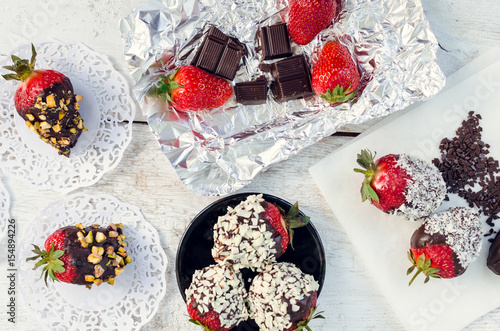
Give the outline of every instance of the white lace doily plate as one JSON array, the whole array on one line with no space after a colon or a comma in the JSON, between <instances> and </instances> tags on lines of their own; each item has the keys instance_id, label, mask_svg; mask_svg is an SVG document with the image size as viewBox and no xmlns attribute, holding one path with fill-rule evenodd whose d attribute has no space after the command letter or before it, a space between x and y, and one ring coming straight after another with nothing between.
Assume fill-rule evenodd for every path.
<instances>
[{"instance_id":1,"label":"white lace doily plate","mask_svg":"<svg viewBox=\"0 0 500 331\"><path fill-rule=\"evenodd\" d=\"M4 185L3 185L1 181L0 182L0 242L1 242L7 231L9 217L10 201L10 197L8 192Z\"/></svg>"},{"instance_id":2,"label":"white lace doily plate","mask_svg":"<svg viewBox=\"0 0 500 331\"><path fill-rule=\"evenodd\" d=\"M159 304L166 292L166 283L165 274L167 266L167 257L160 244L158 233L144 218L139 208L121 201L109 195L98 195L76 194L51 204L23 231L25 235L19 245L18 253L19 289L24 302L32 313L37 315L50 330L92 330L96 331L109 330L137 330L151 319L158 310ZM32 243L42 247L47 237L56 230L65 226L80 223L86 225L97 224L106 225L112 222L123 223L127 244L127 251L133 260L116 280L113 286L104 283L98 287L94 286L89 290L85 287L66 283L50 282L48 288L40 277L40 270L33 270L33 261L26 262L26 258L32 256Z\"/></svg>"},{"instance_id":3,"label":"white lace doily plate","mask_svg":"<svg viewBox=\"0 0 500 331\"><path fill-rule=\"evenodd\" d=\"M129 86L124 77L116 71L107 56L91 50L82 43L53 41L35 44L37 54L36 69L52 69L62 72L71 80L75 93L84 96L80 104L80 111L87 131L82 133L69 158L57 154L57 150L45 143L34 133L28 129L14 107L14 95L19 82L0 79L0 167L7 175L23 180L40 189L52 189L65 192L96 183L104 173L114 168L119 162L132 137L132 124L135 114L135 109ZM23 45L10 53L26 59L31 58L31 45ZM11 65L11 56L0 61L0 66ZM8 73L6 69L0 69L2 74Z\"/></svg>"}]
</instances>

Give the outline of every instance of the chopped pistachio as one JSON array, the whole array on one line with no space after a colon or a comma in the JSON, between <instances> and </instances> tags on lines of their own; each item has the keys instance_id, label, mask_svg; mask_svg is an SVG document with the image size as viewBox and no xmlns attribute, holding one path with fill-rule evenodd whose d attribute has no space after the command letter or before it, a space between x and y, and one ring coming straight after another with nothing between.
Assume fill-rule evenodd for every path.
<instances>
[{"instance_id":1,"label":"chopped pistachio","mask_svg":"<svg viewBox=\"0 0 500 331\"><path fill-rule=\"evenodd\" d=\"M130 256L128 254L125 259L125 260L127 263L127 264L132 262L132 260Z\"/></svg>"},{"instance_id":2,"label":"chopped pistachio","mask_svg":"<svg viewBox=\"0 0 500 331\"><path fill-rule=\"evenodd\" d=\"M86 242L90 244L91 243L93 243L93 235L91 231L90 230L88 234L85 238Z\"/></svg>"},{"instance_id":3,"label":"chopped pistachio","mask_svg":"<svg viewBox=\"0 0 500 331\"><path fill-rule=\"evenodd\" d=\"M98 286L102 284L103 282L103 280L101 279L95 279L94 282L95 285Z\"/></svg>"},{"instance_id":4,"label":"chopped pistachio","mask_svg":"<svg viewBox=\"0 0 500 331\"><path fill-rule=\"evenodd\" d=\"M114 285L115 279L117 279L113 277L109 277L107 281L107 283L111 284L109 285Z\"/></svg>"},{"instance_id":5,"label":"chopped pistachio","mask_svg":"<svg viewBox=\"0 0 500 331\"><path fill-rule=\"evenodd\" d=\"M51 94L46 97L46 102L48 107L52 108L56 106L55 101L54 95Z\"/></svg>"},{"instance_id":6,"label":"chopped pistachio","mask_svg":"<svg viewBox=\"0 0 500 331\"><path fill-rule=\"evenodd\" d=\"M63 118L65 115L66 114L62 111L59 112L59 118L58 116L59 120L63 119Z\"/></svg>"},{"instance_id":7,"label":"chopped pistachio","mask_svg":"<svg viewBox=\"0 0 500 331\"><path fill-rule=\"evenodd\" d=\"M39 119L43 121L47 120L46 119L46 116L42 114L40 116L39 114Z\"/></svg>"},{"instance_id":8,"label":"chopped pistachio","mask_svg":"<svg viewBox=\"0 0 500 331\"><path fill-rule=\"evenodd\" d=\"M87 248L88 246L88 242L84 239L86 238L80 238L79 240L81 245L83 248Z\"/></svg>"},{"instance_id":9,"label":"chopped pistachio","mask_svg":"<svg viewBox=\"0 0 500 331\"><path fill-rule=\"evenodd\" d=\"M99 255L93 253L89 255L87 259L89 263L90 262L94 264L96 264L98 263L102 260L102 256L100 255Z\"/></svg>"},{"instance_id":10,"label":"chopped pistachio","mask_svg":"<svg viewBox=\"0 0 500 331\"><path fill-rule=\"evenodd\" d=\"M105 234L101 232L97 232L96 235L96 241L97 243L101 243L108 238L104 235Z\"/></svg>"},{"instance_id":11,"label":"chopped pistachio","mask_svg":"<svg viewBox=\"0 0 500 331\"><path fill-rule=\"evenodd\" d=\"M114 247L110 245L111 246L108 246L106 250L106 254L109 256L110 254L114 253Z\"/></svg>"},{"instance_id":12,"label":"chopped pistachio","mask_svg":"<svg viewBox=\"0 0 500 331\"><path fill-rule=\"evenodd\" d=\"M98 255L103 255L104 253L104 248L102 247L97 246L93 246L92 249L92 253Z\"/></svg>"},{"instance_id":13,"label":"chopped pistachio","mask_svg":"<svg viewBox=\"0 0 500 331\"><path fill-rule=\"evenodd\" d=\"M115 275L118 276L123 272L124 268L118 268L118 267L114 269L115 271Z\"/></svg>"},{"instance_id":14,"label":"chopped pistachio","mask_svg":"<svg viewBox=\"0 0 500 331\"><path fill-rule=\"evenodd\" d=\"M85 275L85 281L89 282L93 282L95 278L93 275Z\"/></svg>"},{"instance_id":15,"label":"chopped pistachio","mask_svg":"<svg viewBox=\"0 0 500 331\"><path fill-rule=\"evenodd\" d=\"M58 132L61 130L61 125L59 124L57 124L52 127L53 131L57 133Z\"/></svg>"},{"instance_id":16,"label":"chopped pistachio","mask_svg":"<svg viewBox=\"0 0 500 331\"><path fill-rule=\"evenodd\" d=\"M26 114L26 118L27 117L29 121L33 121L35 119L34 115L30 114Z\"/></svg>"},{"instance_id":17,"label":"chopped pistachio","mask_svg":"<svg viewBox=\"0 0 500 331\"><path fill-rule=\"evenodd\" d=\"M96 266L95 264L94 271L95 277L98 278L102 276L104 274L105 270L103 267L98 264Z\"/></svg>"},{"instance_id":18,"label":"chopped pistachio","mask_svg":"<svg viewBox=\"0 0 500 331\"><path fill-rule=\"evenodd\" d=\"M118 235L119 235L117 231L109 231L108 236L114 238L114 237L118 237Z\"/></svg>"},{"instance_id":19,"label":"chopped pistachio","mask_svg":"<svg viewBox=\"0 0 500 331\"><path fill-rule=\"evenodd\" d=\"M52 127L49 123L44 121L45 122L41 122L40 125L41 129L50 129Z\"/></svg>"},{"instance_id":20,"label":"chopped pistachio","mask_svg":"<svg viewBox=\"0 0 500 331\"><path fill-rule=\"evenodd\" d=\"M77 101L82 101L83 99L84 98L80 95L75 95L76 102Z\"/></svg>"}]
</instances>

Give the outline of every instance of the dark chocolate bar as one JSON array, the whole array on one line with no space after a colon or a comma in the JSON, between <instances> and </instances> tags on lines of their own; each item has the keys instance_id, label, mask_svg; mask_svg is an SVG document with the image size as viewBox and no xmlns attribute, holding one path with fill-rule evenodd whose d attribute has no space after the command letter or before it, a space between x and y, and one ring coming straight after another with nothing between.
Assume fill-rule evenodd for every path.
<instances>
[{"instance_id":1,"label":"dark chocolate bar","mask_svg":"<svg viewBox=\"0 0 500 331\"><path fill-rule=\"evenodd\" d=\"M229 37L212 25L209 30L206 37L199 48L191 64L200 68L210 73L229 80L233 80L239 65L243 52L243 47L237 39Z\"/></svg>"},{"instance_id":2,"label":"dark chocolate bar","mask_svg":"<svg viewBox=\"0 0 500 331\"><path fill-rule=\"evenodd\" d=\"M267 80L265 76L261 76L255 80L246 82L236 83L234 87L236 97L236 101L242 104L249 105L254 105L266 103L268 87Z\"/></svg>"},{"instance_id":3,"label":"dark chocolate bar","mask_svg":"<svg viewBox=\"0 0 500 331\"><path fill-rule=\"evenodd\" d=\"M293 56L271 64L271 74L275 80L273 86L273 91L278 101L282 102L290 100L309 97L315 94L312 88L310 68L304 55L299 55Z\"/></svg>"},{"instance_id":4,"label":"dark chocolate bar","mask_svg":"<svg viewBox=\"0 0 500 331\"><path fill-rule=\"evenodd\" d=\"M266 27L261 28L260 36L263 58L265 60L275 59L285 57L291 56L292 52L290 43L288 30L286 24L287 23L279 23L274 25Z\"/></svg>"}]
</instances>

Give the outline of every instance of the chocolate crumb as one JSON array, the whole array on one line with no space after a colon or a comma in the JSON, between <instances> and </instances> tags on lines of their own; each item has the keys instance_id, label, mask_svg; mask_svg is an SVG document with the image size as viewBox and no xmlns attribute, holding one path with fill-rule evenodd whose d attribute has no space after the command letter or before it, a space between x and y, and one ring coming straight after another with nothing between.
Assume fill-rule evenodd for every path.
<instances>
[{"instance_id":1,"label":"chocolate crumb","mask_svg":"<svg viewBox=\"0 0 500 331\"><path fill-rule=\"evenodd\" d=\"M488 156L490 145L486 143L482 140L482 128L479 123L481 116L471 111L461 125L456 131L456 136L450 139L445 137L440 143L441 160L437 158L432 161L442 173L449 193L454 193L465 199L471 207L475 206L484 215L488 217L486 223L491 227L495 226L494 221L499 218L497 215L500 211L500 171L499 162L492 157Z\"/></svg>"}]
</instances>

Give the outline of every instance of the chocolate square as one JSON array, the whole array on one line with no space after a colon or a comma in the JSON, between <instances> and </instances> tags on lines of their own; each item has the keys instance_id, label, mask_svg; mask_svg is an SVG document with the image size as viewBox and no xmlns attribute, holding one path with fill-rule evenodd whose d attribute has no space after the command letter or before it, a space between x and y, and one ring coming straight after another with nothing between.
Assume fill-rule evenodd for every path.
<instances>
[{"instance_id":1,"label":"chocolate square","mask_svg":"<svg viewBox=\"0 0 500 331\"><path fill-rule=\"evenodd\" d=\"M267 95L268 87L267 80L265 76L261 76L255 80L246 82L236 83L234 87L236 97L236 101L242 104L249 105L256 105L265 103L267 99Z\"/></svg>"},{"instance_id":2,"label":"chocolate square","mask_svg":"<svg viewBox=\"0 0 500 331\"><path fill-rule=\"evenodd\" d=\"M286 23L279 23L274 25L266 27L261 27L260 38L261 43L263 58L265 60L269 60L278 58L287 57L292 55L291 45L290 44L289 35Z\"/></svg>"},{"instance_id":3,"label":"chocolate square","mask_svg":"<svg viewBox=\"0 0 500 331\"><path fill-rule=\"evenodd\" d=\"M243 54L243 47L237 39L229 37L217 28L212 25L194 57L191 64L200 68L210 73L229 80L233 80L234 78Z\"/></svg>"},{"instance_id":4,"label":"chocolate square","mask_svg":"<svg viewBox=\"0 0 500 331\"><path fill-rule=\"evenodd\" d=\"M315 94L312 88L311 75L310 69L304 54L293 56L271 64L271 74L275 80L273 86L273 91L278 101L282 102L290 100L309 97Z\"/></svg>"}]
</instances>

